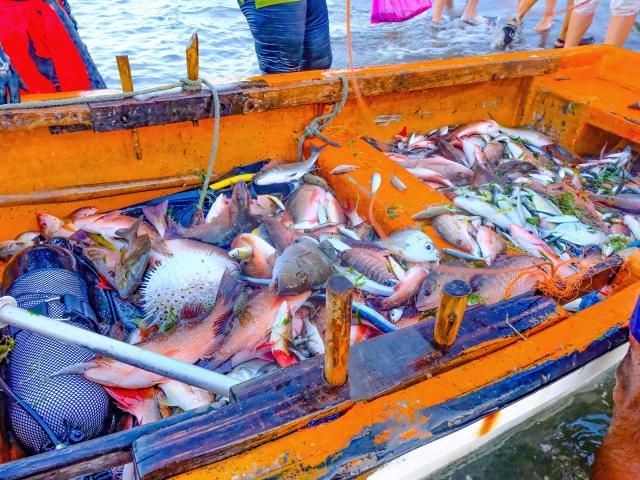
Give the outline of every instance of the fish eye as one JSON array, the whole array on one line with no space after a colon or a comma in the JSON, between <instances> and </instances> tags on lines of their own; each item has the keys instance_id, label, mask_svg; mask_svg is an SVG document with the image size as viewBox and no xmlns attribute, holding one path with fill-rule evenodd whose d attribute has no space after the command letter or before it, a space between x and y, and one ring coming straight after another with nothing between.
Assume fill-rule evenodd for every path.
<instances>
[{"instance_id":1,"label":"fish eye","mask_svg":"<svg viewBox=\"0 0 640 480\"><path fill-rule=\"evenodd\" d=\"M428 250L430 250L434 247L430 244L426 244L426 249Z\"/></svg>"}]
</instances>

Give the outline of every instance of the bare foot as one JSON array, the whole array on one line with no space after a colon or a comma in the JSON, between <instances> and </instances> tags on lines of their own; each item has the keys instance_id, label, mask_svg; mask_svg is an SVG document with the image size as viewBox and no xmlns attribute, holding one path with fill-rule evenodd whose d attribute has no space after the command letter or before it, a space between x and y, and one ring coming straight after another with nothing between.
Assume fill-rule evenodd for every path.
<instances>
[{"instance_id":1,"label":"bare foot","mask_svg":"<svg viewBox=\"0 0 640 480\"><path fill-rule=\"evenodd\" d=\"M467 15L463 15L460 17L462 21L466 22L472 25L488 24L491 22L487 18L481 15L473 15L475 16Z\"/></svg>"},{"instance_id":2,"label":"bare foot","mask_svg":"<svg viewBox=\"0 0 640 480\"><path fill-rule=\"evenodd\" d=\"M553 14L549 15L545 14L538 24L535 28L535 31L539 32L543 32L548 30L551 28L553 20Z\"/></svg>"}]
</instances>

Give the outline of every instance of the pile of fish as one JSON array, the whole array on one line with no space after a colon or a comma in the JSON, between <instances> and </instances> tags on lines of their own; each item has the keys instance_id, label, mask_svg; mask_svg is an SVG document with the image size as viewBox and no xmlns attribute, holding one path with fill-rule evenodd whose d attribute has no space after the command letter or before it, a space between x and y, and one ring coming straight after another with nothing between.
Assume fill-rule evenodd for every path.
<instances>
[{"instance_id":1,"label":"pile of fish","mask_svg":"<svg viewBox=\"0 0 640 480\"><path fill-rule=\"evenodd\" d=\"M322 149L314 149L308 161L290 164L271 162L251 179L256 187L283 184L292 185L287 195L252 195L243 175L223 181L229 187L215 191L204 210L197 209L190 225L180 225L168 200L144 207L138 219L121 211L101 213L90 207L80 208L62 219L44 212L36 214L40 232L26 232L13 241L0 242L0 257L4 262L23 249L42 242L63 242L90 259L101 278L97 288L110 290L117 298L121 319L103 332L143 348L245 380L323 353L326 327L324 285L329 277L338 272L353 280L356 290L351 340L353 344L398 328L393 322L401 316L403 305L416 294L427 274L427 265L440 257L431 239L419 229L406 229L380 240L354 209L343 207L325 181L311 173ZM211 394L99 355L87 363L73 365L58 374L79 374L104 386L120 407L142 423L158 419L162 411L186 410L216 401Z\"/></svg>"},{"instance_id":2,"label":"pile of fish","mask_svg":"<svg viewBox=\"0 0 640 480\"><path fill-rule=\"evenodd\" d=\"M577 271L572 259L578 258L590 266L640 239L640 188L632 171L633 159L630 148L583 159L565 150L540 133L529 129L509 129L489 120L451 129L445 127L425 135L401 133L389 145L372 141L392 160L447 196L440 205L428 205L414 217L415 227L384 234L349 205L342 205L326 181L312 173L322 149L313 148L307 161L296 163L269 162L250 180L257 187L290 185L289 194L250 194L247 175L232 177L212 186L214 193L206 209L198 209L188 225L177 221L168 200L144 207L138 219L119 211L98 213L95 208L81 208L62 219L43 212L37 215L40 232L26 232L13 241L0 242L0 259L4 260L35 243L62 238L90 259L101 276L100 288L112 290L124 308L119 324L110 326L108 334L142 348L246 380L324 353L325 315L325 283L332 274L346 275L355 285L352 344L435 316L445 284L454 279L468 280L474 289L469 303L492 304L535 289L539 282L556 274L566 278ZM186 410L216 401L211 394L107 358L99 357L68 370L106 387L120 407L144 423L177 410ZM420 224L430 225L452 247L439 250ZM341 175L358 167L346 165L335 168L329 175ZM381 174L372 174L372 193L381 186ZM407 188L396 178L388 180L398 189Z\"/></svg>"}]
</instances>

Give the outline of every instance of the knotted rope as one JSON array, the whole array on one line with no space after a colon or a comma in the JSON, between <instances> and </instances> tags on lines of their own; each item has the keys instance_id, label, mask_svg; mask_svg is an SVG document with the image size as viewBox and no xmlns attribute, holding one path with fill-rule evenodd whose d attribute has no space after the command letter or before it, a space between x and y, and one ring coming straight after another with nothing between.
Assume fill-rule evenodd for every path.
<instances>
[{"instance_id":1,"label":"knotted rope","mask_svg":"<svg viewBox=\"0 0 640 480\"><path fill-rule=\"evenodd\" d=\"M302 161L304 143L306 139L316 137L328 144L333 146L340 147L339 143L329 139L322 134L322 130L329 126L335 117L340 113L344 106L348 97L349 91L349 87L348 80L346 76L341 75L337 77L343 82L342 98L339 103L333 105L332 111L326 114L314 118L305 129L303 135L299 138L298 161Z\"/></svg>"}]
</instances>

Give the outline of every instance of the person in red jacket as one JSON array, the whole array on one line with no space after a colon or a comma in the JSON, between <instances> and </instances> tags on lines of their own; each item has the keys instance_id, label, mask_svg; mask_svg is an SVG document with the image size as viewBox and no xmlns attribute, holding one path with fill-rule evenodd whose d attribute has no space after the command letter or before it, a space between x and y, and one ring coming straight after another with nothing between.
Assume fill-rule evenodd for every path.
<instances>
[{"instance_id":1,"label":"person in red jacket","mask_svg":"<svg viewBox=\"0 0 640 480\"><path fill-rule=\"evenodd\" d=\"M86 90L106 87L104 82L76 30L75 23L66 0L0 0L0 104L19 101L21 92L38 93L50 93L63 91Z\"/></svg>"}]
</instances>

